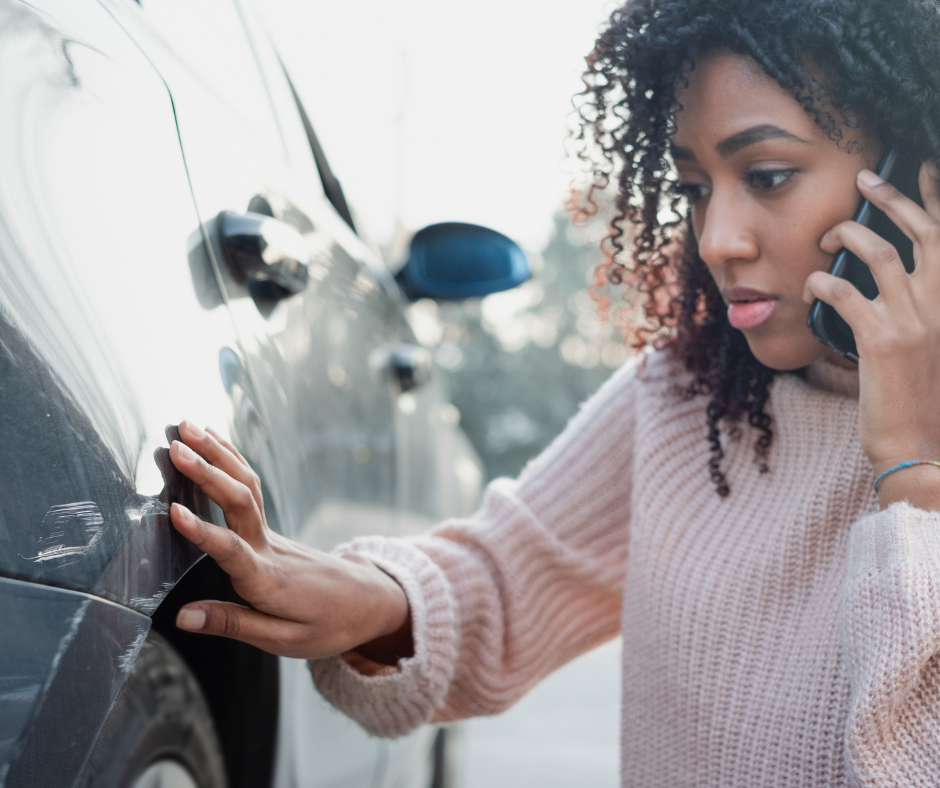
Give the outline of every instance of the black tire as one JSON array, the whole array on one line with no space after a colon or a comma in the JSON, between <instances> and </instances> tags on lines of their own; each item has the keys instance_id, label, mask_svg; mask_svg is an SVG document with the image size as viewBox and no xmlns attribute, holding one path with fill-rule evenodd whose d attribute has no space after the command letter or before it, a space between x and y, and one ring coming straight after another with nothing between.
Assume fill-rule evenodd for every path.
<instances>
[{"instance_id":1,"label":"black tire","mask_svg":"<svg viewBox=\"0 0 940 788\"><path fill-rule=\"evenodd\" d=\"M80 782L81 788L131 788L152 764L172 761L183 767L197 788L225 788L227 784L220 747L209 711L198 684L185 664L169 644L155 632L150 632L98 738Z\"/></svg>"}]
</instances>

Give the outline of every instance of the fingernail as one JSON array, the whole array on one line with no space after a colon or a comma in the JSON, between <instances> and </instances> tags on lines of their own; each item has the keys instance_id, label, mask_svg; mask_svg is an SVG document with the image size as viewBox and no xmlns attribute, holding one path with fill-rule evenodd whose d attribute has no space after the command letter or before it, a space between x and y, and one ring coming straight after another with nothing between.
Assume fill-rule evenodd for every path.
<instances>
[{"instance_id":1,"label":"fingernail","mask_svg":"<svg viewBox=\"0 0 940 788\"><path fill-rule=\"evenodd\" d=\"M196 457L195 453L185 444L179 441L174 441L174 443L177 447L178 455L184 459L190 461L194 461Z\"/></svg>"},{"instance_id":2,"label":"fingernail","mask_svg":"<svg viewBox=\"0 0 940 788\"><path fill-rule=\"evenodd\" d=\"M871 171L866 169L864 169L858 173L858 180L867 186L872 187L878 186L880 184L884 182L878 175Z\"/></svg>"},{"instance_id":3,"label":"fingernail","mask_svg":"<svg viewBox=\"0 0 940 788\"><path fill-rule=\"evenodd\" d=\"M200 440L206 437L205 433L202 429L195 425L191 424L187 419L181 422L181 426L185 425L185 430L196 439Z\"/></svg>"},{"instance_id":4,"label":"fingernail","mask_svg":"<svg viewBox=\"0 0 940 788\"><path fill-rule=\"evenodd\" d=\"M182 608L177 615L176 623L178 628L189 631L199 631L204 628L206 621L206 614L204 610L196 608Z\"/></svg>"},{"instance_id":5,"label":"fingernail","mask_svg":"<svg viewBox=\"0 0 940 788\"><path fill-rule=\"evenodd\" d=\"M176 508L182 518L187 521L191 521L193 518L192 512L186 507L181 504L175 502L170 506Z\"/></svg>"}]
</instances>

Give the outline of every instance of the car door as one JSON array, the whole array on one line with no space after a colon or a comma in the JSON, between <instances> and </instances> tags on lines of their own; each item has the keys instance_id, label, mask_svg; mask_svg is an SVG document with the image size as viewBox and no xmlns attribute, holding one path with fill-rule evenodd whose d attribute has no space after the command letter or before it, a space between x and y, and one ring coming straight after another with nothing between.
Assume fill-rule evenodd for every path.
<instances>
[{"instance_id":1,"label":"car door","mask_svg":"<svg viewBox=\"0 0 940 788\"><path fill-rule=\"evenodd\" d=\"M141 0L103 0L156 65L172 94L194 197L222 276L224 294L236 323L278 465L277 480L265 494L278 513L274 527L304 543L325 549L361 533L388 533L394 516L396 496L394 382L384 370L387 348L396 342L390 317L395 306L368 251L326 199L307 137L294 108L294 124L281 123L275 110L277 102L293 102L287 82L266 84L260 66L262 42L249 36L244 22L250 11L229 0ZM281 663L281 699L277 785L330 786L373 786L378 743L316 695L305 662L285 659ZM264 214L303 236L309 256L308 286L289 297L257 287L229 267L220 236L224 215Z\"/></svg>"}]
</instances>

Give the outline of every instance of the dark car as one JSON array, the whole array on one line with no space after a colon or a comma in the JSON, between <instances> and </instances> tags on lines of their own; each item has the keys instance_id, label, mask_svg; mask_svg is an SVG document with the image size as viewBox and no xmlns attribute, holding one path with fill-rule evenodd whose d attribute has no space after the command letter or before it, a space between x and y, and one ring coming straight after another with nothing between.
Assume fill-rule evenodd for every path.
<instances>
[{"instance_id":1,"label":"dark car","mask_svg":"<svg viewBox=\"0 0 940 788\"><path fill-rule=\"evenodd\" d=\"M386 788L443 784L444 738L432 727L392 743L371 738L316 695L305 662L275 657L234 641L183 634L173 624L179 605L197 598L237 599L224 572L173 531L166 512L178 500L222 526L221 512L169 464L165 449L181 417L213 425L234 442L261 477L269 524L299 541L325 550L360 533L403 534L475 508L481 477L478 459L457 425L440 375L415 340L403 310L409 298L479 295L518 284L526 275L524 256L502 235L464 225L437 225L416 235L410 260L396 279L357 233L352 215L276 52L250 8L238 0L0 0L0 788L289 786ZM342 63L323 79L344 79Z\"/></svg>"}]
</instances>

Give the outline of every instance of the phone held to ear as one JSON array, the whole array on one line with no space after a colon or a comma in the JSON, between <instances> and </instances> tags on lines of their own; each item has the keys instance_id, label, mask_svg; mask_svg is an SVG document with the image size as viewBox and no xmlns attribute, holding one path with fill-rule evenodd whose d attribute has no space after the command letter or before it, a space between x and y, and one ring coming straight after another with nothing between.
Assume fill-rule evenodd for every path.
<instances>
[{"instance_id":1,"label":"phone held to ear","mask_svg":"<svg viewBox=\"0 0 940 788\"><path fill-rule=\"evenodd\" d=\"M835 352L858 364L858 354L854 336L849 326L832 307L817 299L812 303L807 320L809 329L818 340ZM886 215L867 200L862 200L853 220L869 228L895 247L908 274L914 270L913 243ZM923 208L919 188L919 174L921 163L918 159L891 149L883 156L876 173ZM828 273L852 283L869 301L876 298L879 291L867 264L847 249L843 249L835 256Z\"/></svg>"}]
</instances>

